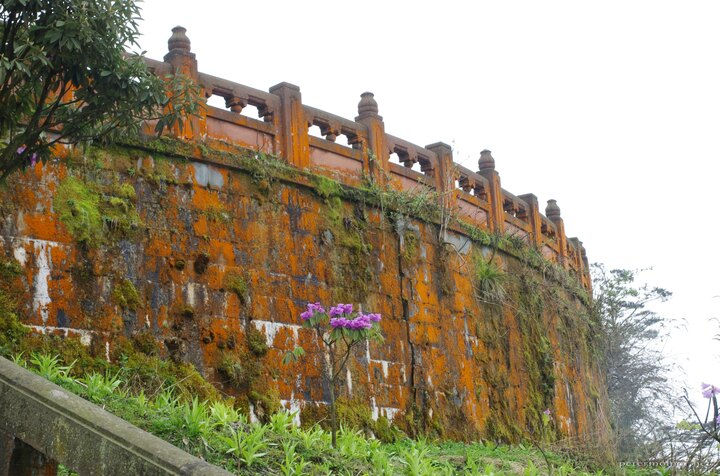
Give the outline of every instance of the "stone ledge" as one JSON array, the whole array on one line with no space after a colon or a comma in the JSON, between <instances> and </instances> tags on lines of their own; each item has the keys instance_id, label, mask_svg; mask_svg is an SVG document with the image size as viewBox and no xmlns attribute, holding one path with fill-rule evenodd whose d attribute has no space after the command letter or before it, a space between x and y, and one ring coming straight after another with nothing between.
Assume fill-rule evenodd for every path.
<instances>
[{"instance_id":1,"label":"stone ledge","mask_svg":"<svg viewBox=\"0 0 720 476\"><path fill-rule=\"evenodd\" d=\"M113 415L108 412L13 363L0 356L0 432L13 435L52 459L82 474L109 475L127 475L131 474L154 475L231 475L226 471L201 460Z\"/></svg>"}]
</instances>

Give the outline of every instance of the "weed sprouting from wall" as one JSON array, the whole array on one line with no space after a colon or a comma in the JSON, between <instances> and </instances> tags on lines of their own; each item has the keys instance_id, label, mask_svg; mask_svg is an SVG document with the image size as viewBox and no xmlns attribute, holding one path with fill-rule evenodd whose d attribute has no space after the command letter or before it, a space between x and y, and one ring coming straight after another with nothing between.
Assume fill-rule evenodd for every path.
<instances>
[{"instance_id":1,"label":"weed sprouting from wall","mask_svg":"<svg viewBox=\"0 0 720 476\"><path fill-rule=\"evenodd\" d=\"M491 260L487 260L478 253L474 258L472 280L473 278L473 287L476 299L482 302L490 304L502 304L506 299L507 294L505 287L506 275L495 262Z\"/></svg>"}]
</instances>

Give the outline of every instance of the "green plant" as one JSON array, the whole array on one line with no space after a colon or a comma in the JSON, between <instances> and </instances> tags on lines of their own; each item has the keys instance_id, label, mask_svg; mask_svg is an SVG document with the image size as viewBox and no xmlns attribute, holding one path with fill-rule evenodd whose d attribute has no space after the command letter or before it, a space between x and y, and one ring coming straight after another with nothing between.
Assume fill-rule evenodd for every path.
<instances>
[{"instance_id":1,"label":"green plant","mask_svg":"<svg viewBox=\"0 0 720 476\"><path fill-rule=\"evenodd\" d=\"M100 402L114 393L122 383L119 377L119 373L114 375L108 374L104 375L96 372L94 372L79 380L85 387L85 393L90 400L96 402Z\"/></svg>"},{"instance_id":2,"label":"green plant","mask_svg":"<svg viewBox=\"0 0 720 476\"><path fill-rule=\"evenodd\" d=\"M223 428L228 426L241 420L244 415L240 414L238 410L222 401L215 401L210 407L210 416L214 422L212 426Z\"/></svg>"},{"instance_id":3,"label":"green plant","mask_svg":"<svg viewBox=\"0 0 720 476\"><path fill-rule=\"evenodd\" d=\"M409 476L430 476L435 474L436 472L431 460L428 458L427 449L415 446L406 449L401 452L402 461L405 466L405 473Z\"/></svg>"},{"instance_id":4,"label":"green plant","mask_svg":"<svg viewBox=\"0 0 720 476\"><path fill-rule=\"evenodd\" d=\"M191 403L186 402L180 407L181 423L188 437L192 439L205 434L209 428L207 402L200 402L197 397L194 397Z\"/></svg>"},{"instance_id":5,"label":"green plant","mask_svg":"<svg viewBox=\"0 0 720 476\"><path fill-rule=\"evenodd\" d=\"M277 389L269 388L263 392L256 389L251 390L248 395L248 399L254 406L255 412L259 420L265 422L269 421L271 416L282 409L282 407Z\"/></svg>"},{"instance_id":6,"label":"green plant","mask_svg":"<svg viewBox=\"0 0 720 476\"><path fill-rule=\"evenodd\" d=\"M179 399L170 388L166 388L158 394L153 403L154 408L162 412L170 413L170 410L174 409L179 403Z\"/></svg>"},{"instance_id":7,"label":"green plant","mask_svg":"<svg viewBox=\"0 0 720 476\"><path fill-rule=\"evenodd\" d=\"M382 476L392 476L394 473L394 465L392 464L391 455L375 442L375 444L371 441L372 448L369 453L370 457L370 462L373 468L375 474Z\"/></svg>"},{"instance_id":8,"label":"green plant","mask_svg":"<svg viewBox=\"0 0 720 476\"><path fill-rule=\"evenodd\" d=\"M367 454L367 441L360 430L353 430L341 425L337 440L337 449L343 454L352 458L358 458Z\"/></svg>"},{"instance_id":9,"label":"green plant","mask_svg":"<svg viewBox=\"0 0 720 476\"><path fill-rule=\"evenodd\" d=\"M232 217L222 204L216 205L211 205L201 212L210 221L226 224L231 222Z\"/></svg>"},{"instance_id":10,"label":"green plant","mask_svg":"<svg viewBox=\"0 0 720 476\"><path fill-rule=\"evenodd\" d=\"M183 119L199 110L199 90L189 79L179 73L169 78L162 78L151 72L140 55L127 55L126 47L137 47L139 7L133 0L114 3L110 9L106 3L66 0L60 8L55 2L41 1L9 0L0 3L0 22L4 31L0 48L0 107L0 182L13 172L50 157L53 145L85 142L137 134L144 119L157 119L156 132L177 125L182 128Z\"/></svg>"},{"instance_id":11,"label":"green plant","mask_svg":"<svg viewBox=\"0 0 720 476\"><path fill-rule=\"evenodd\" d=\"M69 365L61 365L61 363L58 355L52 355L33 353L31 355L30 363L34 365L34 369L33 370L41 376L56 383L60 383L70 379L69 374L74 364L74 362Z\"/></svg>"},{"instance_id":12,"label":"green plant","mask_svg":"<svg viewBox=\"0 0 720 476\"><path fill-rule=\"evenodd\" d=\"M331 442L327 433L323 429L316 425L303 431L300 427L293 427L294 435L302 442L303 446L306 450L313 450L321 452L330 448Z\"/></svg>"},{"instance_id":13,"label":"green plant","mask_svg":"<svg viewBox=\"0 0 720 476\"><path fill-rule=\"evenodd\" d=\"M282 443L284 459L280 466L281 473L285 476L301 475L305 474L305 469L310 464L301 457L299 459L296 453L297 442L292 442L288 440L283 440Z\"/></svg>"},{"instance_id":14,"label":"green plant","mask_svg":"<svg viewBox=\"0 0 720 476\"><path fill-rule=\"evenodd\" d=\"M270 418L269 425L273 432L280 435L285 435L289 434L291 429L293 425L293 421L296 415L296 414L285 410L274 413Z\"/></svg>"},{"instance_id":15,"label":"green plant","mask_svg":"<svg viewBox=\"0 0 720 476\"><path fill-rule=\"evenodd\" d=\"M473 286L476 299L483 302L493 304L502 304L506 299L507 294L504 284L506 277L504 272L491 260L486 260L481 256L477 255L474 261Z\"/></svg>"},{"instance_id":16,"label":"green plant","mask_svg":"<svg viewBox=\"0 0 720 476\"><path fill-rule=\"evenodd\" d=\"M250 432L246 434L233 428L230 430L230 436L220 436L220 439L228 446L227 453L235 455L246 467L250 468L266 455L267 444L264 438L267 430L264 426L255 424L251 427Z\"/></svg>"}]
</instances>

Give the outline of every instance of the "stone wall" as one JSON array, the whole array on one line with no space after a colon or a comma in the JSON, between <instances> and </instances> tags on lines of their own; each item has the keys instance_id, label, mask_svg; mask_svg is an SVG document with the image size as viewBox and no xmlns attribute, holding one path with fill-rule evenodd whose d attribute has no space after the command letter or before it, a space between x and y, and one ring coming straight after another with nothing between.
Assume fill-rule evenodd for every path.
<instances>
[{"instance_id":1,"label":"stone wall","mask_svg":"<svg viewBox=\"0 0 720 476\"><path fill-rule=\"evenodd\" d=\"M109 149L75 150L53 164L39 165L15 176L0 196L0 245L5 258L18 260L25 272L15 285L22 288L26 322L38 331L79 338L97 352L110 354L120 338L158 341L162 355L192 363L227 392L248 399L258 413L275 397L295 410L328 399L318 372L322 357L313 335L299 327L299 315L307 302L350 302L383 315L384 342L361 349L349 370L342 395L369 408L373 417L383 416L406 428L431 428L448 436L465 437L481 434L514 439L524 432L539 430L540 412L552 407L560 434L575 435L594 431L596 418L603 413L602 380L593 361L592 336L584 289L559 266L539 259L522 240L492 243L494 235L437 221L437 203L426 196L369 187L352 188L250 151L208 141L200 148L180 142L163 140ZM496 299L478 294L477 262L497 264L506 296ZM284 366L280 359L298 343L310 353L307 363Z\"/></svg>"},{"instance_id":2,"label":"stone wall","mask_svg":"<svg viewBox=\"0 0 720 476\"><path fill-rule=\"evenodd\" d=\"M305 421L322 418L327 392L318 373L323 357L313 336L299 327L299 315L307 302L350 302L383 315L384 342L363 348L348 371L342 394L347 408L363 407L373 419L384 417L411 432L422 428L445 436L468 438L481 435L512 440L541 431L542 410L553 409L553 430L562 435L586 435L606 428L603 380L595 364L593 322L588 312L590 284L585 251L579 240L565 237L559 206L551 199L543 215L533 194L515 195L503 189L490 151L482 151L477 173L452 162L451 147L441 143L421 147L386 133L372 93L363 93L355 122L302 104L299 88L284 82L265 92L199 72L183 28L175 28L165 62L147 61L158 74L183 73L195 81L204 98L222 96L228 110L208 106L172 137L153 140L128 139L128 143L105 148L57 150L57 159L17 173L0 193L0 252L22 265L24 276L15 280L27 324L38 331L76 338L108 358L125 338L149 346L167 357L193 363L203 374L261 416L279 399L287 408L302 409ZM300 343L310 354L305 363L282 366L282 355ZM259 119L241 114L248 104L257 107ZM319 126L322 138L309 135L310 126ZM347 138L348 147L336 143L338 136Z\"/></svg>"}]
</instances>

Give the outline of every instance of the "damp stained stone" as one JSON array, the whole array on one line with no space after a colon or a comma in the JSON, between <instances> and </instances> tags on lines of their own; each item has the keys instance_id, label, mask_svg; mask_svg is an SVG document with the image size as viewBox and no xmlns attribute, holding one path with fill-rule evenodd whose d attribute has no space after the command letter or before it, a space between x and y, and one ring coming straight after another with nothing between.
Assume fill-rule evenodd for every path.
<instances>
[{"instance_id":1,"label":"damp stained stone","mask_svg":"<svg viewBox=\"0 0 720 476\"><path fill-rule=\"evenodd\" d=\"M63 309L58 309L57 314L57 323L58 327L67 328L65 327L70 327L71 323L70 319L69 318Z\"/></svg>"},{"instance_id":2,"label":"damp stained stone","mask_svg":"<svg viewBox=\"0 0 720 476\"><path fill-rule=\"evenodd\" d=\"M196 273L200 275L204 273L207 269L210 261L210 257L206 253L202 253L195 258L193 266Z\"/></svg>"}]
</instances>

